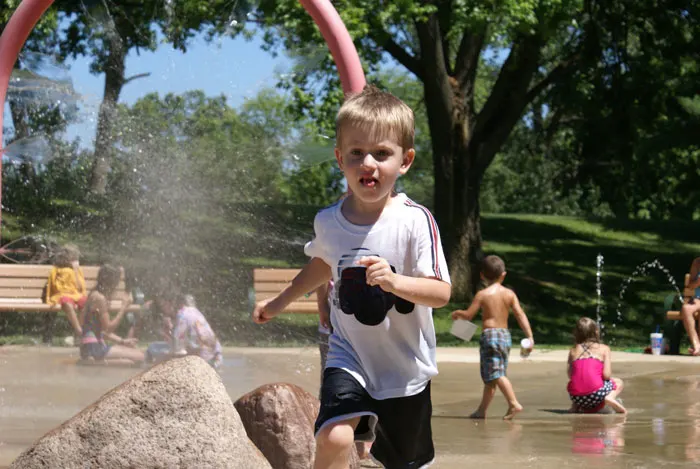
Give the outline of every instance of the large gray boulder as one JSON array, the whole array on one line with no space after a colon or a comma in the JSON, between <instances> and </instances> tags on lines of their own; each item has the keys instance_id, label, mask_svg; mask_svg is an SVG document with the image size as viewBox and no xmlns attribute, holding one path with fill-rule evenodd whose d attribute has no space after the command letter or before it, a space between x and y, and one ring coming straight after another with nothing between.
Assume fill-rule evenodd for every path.
<instances>
[{"instance_id":1,"label":"large gray boulder","mask_svg":"<svg viewBox=\"0 0 700 469\"><path fill-rule=\"evenodd\" d=\"M144 372L110 391L71 419L44 436L12 462L11 469L62 468L66 469L125 468L156 469L174 468L269 469L270 465L250 440L218 374L201 357L189 356L162 363Z\"/></svg>"},{"instance_id":2,"label":"large gray boulder","mask_svg":"<svg viewBox=\"0 0 700 469\"><path fill-rule=\"evenodd\" d=\"M314 425L321 404L317 398L296 385L285 383L273 383L264 385L238 399L234 404L242 420L249 437L263 453L274 469L310 469L313 465L315 450ZM359 467L359 458L353 448L350 465L353 469Z\"/></svg>"}]
</instances>

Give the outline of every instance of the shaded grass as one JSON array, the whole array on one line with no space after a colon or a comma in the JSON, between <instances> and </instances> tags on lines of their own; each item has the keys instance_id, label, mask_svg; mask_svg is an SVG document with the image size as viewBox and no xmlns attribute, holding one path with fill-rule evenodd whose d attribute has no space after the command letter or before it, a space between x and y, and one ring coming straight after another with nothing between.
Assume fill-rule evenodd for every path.
<instances>
[{"instance_id":1,"label":"shaded grass","mask_svg":"<svg viewBox=\"0 0 700 469\"><path fill-rule=\"evenodd\" d=\"M601 220L535 215L487 215L481 217L485 253L500 255L506 262L508 273L505 284L516 291L533 326L537 344L569 345L572 326L579 315L596 316L596 255L603 254L605 263L602 280L601 316L606 327L605 341L616 347L639 346L648 342L648 334L658 326L665 328L663 299L674 291L663 273L654 271L632 282L622 300L618 296L622 283L640 263L657 259L670 270L675 281L680 285L693 257L700 255L699 222L672 222ZM226 214L230 219L208 219L194 223L197 243L184 244L173 251L169 241L154 237L131 242L125 250L122 238L115 246L97 242L99 236L86 232L74 233L48 221L46 229L58 239L70 239L78 243L85 254L84 264L97 263L117 253L119 261L132 270L147 272L153 264L177 255L177 263L165 270L188 274L188 284L224 344L259 346L315 345L317 338L317 317L312 315L285 315L265 326L253 325L249 318L248 290L252 285L252 270L257 267L301 267L306 261L302 246L311 236L315 206L268 205L236 207ZM442 346L476 346L479 335L466 344L449 334L451 310L466 307L465 303L455 302L434 312L438 344ZM6 336L34 335L40 326L39 318L3 313L0 317L0 333ZM29 231L20 219L6 215L3 219L4 242ZM515 345L523 335L514 320L511 326ZM61 334L65 321L57 321L57 334Z\"/></svg>"},{"instance_id":2,"label":"shaded grass","mask_svg":"<svg viewBox=\"0 0 700 469\"><path fill-rule=\"evenodd\" d=\"M700 244L695 236L700 228L699 222L672 222L601 220L588 220L579 218L535 215L485 215L482 219L485 253L500 255L506 262L508 273L505 284L517 293L533 327L537 344L569 345L571 341L571 329L579 316L596 317L596 255L604 256L600 313L604 326L604 340L619 349L646 344L650 333L657 327L668 328L663 306L664 298L675 291L664 272L653 270L631 282L622 299L618 296L623 283L642 262L650 262L656 259L669 270L676 283L680 286L693 258L700 254ZM450 334L451 321L449 317L452 310L466 307L466 303L450 303L447 307L436 310L434 316L438 344L442 346L476 346L479 330L470 343L464 343ZM312 343L315 336L316 319L307 315L287 315L284 324L290 336L306 336ZM523 336L516 322L510 321L515 345Z\"/></svg>"}]
</instances>

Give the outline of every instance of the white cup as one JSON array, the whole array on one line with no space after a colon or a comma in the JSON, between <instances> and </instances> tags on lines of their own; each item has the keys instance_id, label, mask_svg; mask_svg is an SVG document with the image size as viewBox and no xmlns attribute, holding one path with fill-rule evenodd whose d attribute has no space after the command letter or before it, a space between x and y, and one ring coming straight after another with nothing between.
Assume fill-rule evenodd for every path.
<instances>
[{"instance_id":1,"label":"white cup","mask_svg":"<svg viewBox=\"0 0 700 469\"><path fill-rule=\"evenodd\" d=\"M520 353L521 357L526 358L530 355L533 346L532 342L529 338L525 338L521 340L520 345L521 345L521 349Z\"/></svg>"},{"instance_id":2,"label":"white cup","mask_svg":"<svg viewBox=\"0 0 700 469\"><path fill-rule=\"evenodd\" d=\"M454 321L451 329L451 333L457 337L465 341L469 341L475 333L477 328L476 324L464 319L458 319Z\"/></svg>"},{"instance_id":3,"label":"white cup","mask_svg":"<svg viewBox=\"0 0 700 469\"><path fill-rule=\"evenodd\" d=\"M663 337L663 333L650 333L652 355L662 355Z\"/></svg>"}]
</instances>

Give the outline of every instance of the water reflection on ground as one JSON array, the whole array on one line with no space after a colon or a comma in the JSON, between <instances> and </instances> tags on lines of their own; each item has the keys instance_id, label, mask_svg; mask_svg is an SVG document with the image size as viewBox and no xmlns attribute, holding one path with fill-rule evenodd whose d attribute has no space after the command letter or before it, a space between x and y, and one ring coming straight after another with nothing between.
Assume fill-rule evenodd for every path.
<instances>
[{"instance_id":1,"label":"water reflection on ground","mask_svg":"<svg viewBox=\"0 0 700 469\"><path fill-rule=\"evenodd\" d=\"M640 361L627 363L617 369L628 384L622 396L629 411L628 416L610 415L570 415L565 412L569 405L565 392L566 376L561 362L514 362L509 373L525 411L513 422L504 422L500 418L507 408L501 396L496 396L487 421L475 421L467 418L480 400L481 388L477 363L441 363L440 374L433 383L434 435L438 456L436 468L462 468L469 464L487 464L491 467L516 466L538 468L585 467L691 467L700 462L700 362L645 362L640 355ZM0 467L6 466L37 438L78 412L107 391L140 371L127 368L75 367L76 349L0 348ZM316 351L312 347L294 350L256 349L226 350L226 360L221 376L230 396L234 399L262 384L275 381L284 381L297 384L315 395L319 380Z\"/></svg>"}]
</instances>

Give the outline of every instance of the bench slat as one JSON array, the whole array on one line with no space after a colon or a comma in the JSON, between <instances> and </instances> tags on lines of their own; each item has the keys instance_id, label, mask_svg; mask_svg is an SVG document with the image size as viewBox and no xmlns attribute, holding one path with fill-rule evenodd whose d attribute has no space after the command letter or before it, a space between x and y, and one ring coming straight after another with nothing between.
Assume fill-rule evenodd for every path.
<instances>
[{"instance_id":1,"label":"bench slat","mask_svg":"<svg viewBox=\"0 0 700 469\"><path fill-rule=\"evenodd\" d=\"M0 298L30 298L43 299L43 288L27 288L19 287L17 288L0 288ZM115 293L122 293L124 290L118 291Z\"/></svg>"},{"instance_id":2,"label":"bench slat","mask_svg":"<svg viewBox=\"0 0 700 469\"><path fill-rule=\"evenodd\" d=\"M666 314L667 319L670 320L680 320L681 318L681 316L680 311L667 311Z\"/></svg>"},{"instance_id":3,"label":"bench slat","mask_svg":"<svg viewBox=\"0 0 700 469\"><path fill-rule=\"evenodd\" d=\"M14 311L23 312L44 312L59 311L61 307L57 306L53 307L47 304L43 303L38 299L24 299L0 298L0 312ZM110 304L110 311L114 312L120 310L121 306L121 302L117 301L112 301ZM140 306L136 304L132 304L127 309L127 311L136 312L140 311Z\"/></svg>"},{"instance_id":4,"label":"bench slat","mask_svg":"<svg viewBox=\"0 0 700 469\"><path fill-rule=\"evenodd\" d=\"M300 313L317 314L318 312L317 306L315 303L305 302L292 302L283 312L292 313L290 312Z\"/></svg>"},{"instance_id":5,"label":"bench slat","mask_svg":"<svg viewBox=\"0 0 700 469\"><path fill-rule=\"evenodd\" d=\"M288 283L299 273L301 269L254 269L254 283L275 282L283 282Z\"/></svg>"},{"instance_id":6,"label":"bench slat","mask_svg":"<svg viewBox=\"0 0 700 469\"><path fill-rule=\"evenodd\" d=\"M44 287L48 278L52 265L21 264L0 264L0 312L12 311L25 312L48 312L61 310L59 306L53 306L43 303ZM81 266L85 277L88 291L95 287L99 266ZM110 306L110 311L118 311L121 307L121 301L111 301ZM117 288L116 294L124 294L125 285L122 277ZM130 311L138 311L142 308L135 303L126 308Z\"/></svg>"},{"instance_id":7,"label":"bench slat","mask_svg":"<svg viewBox=\"0 0 700 469\"><path fill-rule=\"evenodd\" d=\"M284 289L300 271L300 269L254 269L253 271L255 298L256 302L273 297ZM302 296L288 306L284 311L286 313L294 313L317 314L318 312L315 292L307 296Z\"/></svg>"},{"instance_id":8,"label":"bench slat","mask_svg":"<svg viewBox=\"0 0 700 469\"><path fill-rule=\"evenodd\" d=\"M7 298L36 298L41 299L43 290L42 288L26 288L21 287L17 288L0 288L0 298L6 297Z\"/></svg>"},{"instance_id":9,"label":"bench slat","mask_svg":"<svg viewBox=\"0 0 700 469\"><path fill-rule=\"evenodd\" d=\"M262 292L280 292L290 284L290 282L255 282L254 287L255 291Z\"/></svg>"},{"instance_id":10,"label":"bench slat","mask_svg":"<svg viewBox=\"0 0 700 469\"><path fill-rule=\"evenodd\" d=\"M272 298L277 295L277 292L260 292L256 291L255 296L256 302L259 301L270 298ZM302 303L311 303L316 304L317 302L315 293L309 297L303 296L296 299L295 302Z\"/></svg>"},{"instance_id":11,"label":"bench slat","mask_svg":"<svg viewBox=\"0 0 700 469\"><path fill-rule=\"evenodd\" d=\"M37 278L22 278L0 277L0 288L41 288L43 289L47 282L47 277ZM96 279L86 279L86 287L88 291L92 289L96 286ZM125 284L121 280L117 287L120 291L125 289Z\"/></svg>"},{"instance_id":12,"label":"bench slat","mask_svg":"<svg viewBox=\"0 0 700 469\"><path fill-rule=\"evenodd\" d=\"M52 267L52 265L11 264L0 264L0 277L8 277L25 278L29 277L40 278L47 278ZM81 266L81 267L86 278L96 279L99 270L99 266Z\"/></svg>"}]
</instances>

